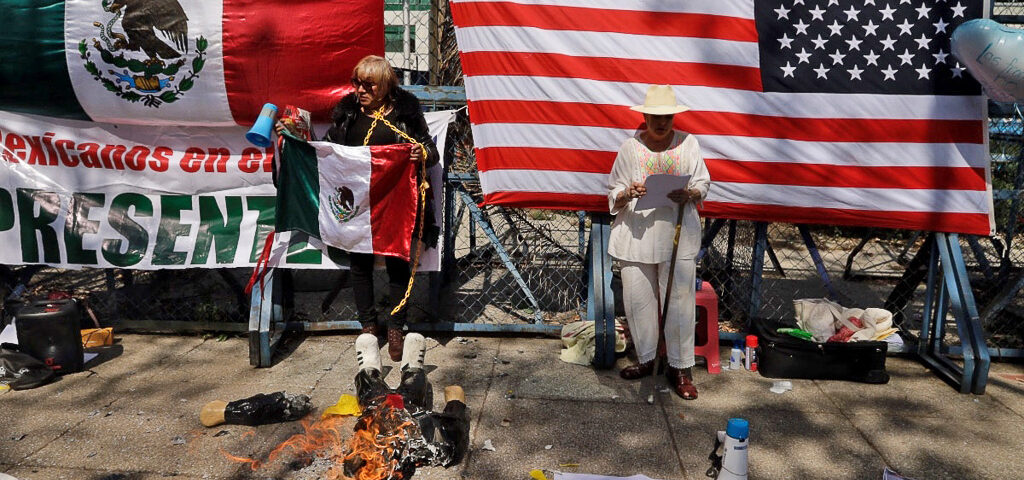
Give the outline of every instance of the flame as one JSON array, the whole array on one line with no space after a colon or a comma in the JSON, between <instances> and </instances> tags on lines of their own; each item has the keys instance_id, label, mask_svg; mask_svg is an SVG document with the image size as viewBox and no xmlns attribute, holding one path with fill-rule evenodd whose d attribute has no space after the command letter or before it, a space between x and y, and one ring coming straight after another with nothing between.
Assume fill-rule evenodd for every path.
<instances>
[{"instance_id":1,"label":"flame","mask_svg":"<svg viewBox=\"0 0 1024 480\"><path fill-rule=\"evenodd\" d=\"M295 456L307 456L320 455L327 458L340 459L344 456L342 433L349 417L335 416L331 416L312 422L307 418L301 421L304 432L293 435L273 449L264 461L246 457L233 455L222 449L220 453L230 460L241 463L248 464L251 470L255 471L277 460L281 455L287 451L293 452ZM332 475L332 479L341 478ZM253 432L249 431L243 438Z\"/></svg>"},{"instance_id":2,"label":"flame","mask_svg":"<svg viewBox=\"0 0 1024 480\"><path fill-rule=\"evenodd\" d=\"M404 478L403 472L399 471L400 457L408 435L407 428L414 426L412 422L402 420L397 413L398 411L387 403L383 403L370 416L364 417L365 427L356 431L349 441L346 449L349 453L344 458L344 463L355 464L362 463L355 473L354 478L344 475L340 478L346 480L382 480L389 479L400 480Z\"/></svg>"},{"instance_id":3,"label":"flame","mask_svg":"<svg viewBox=\"0 0 1024 480\"><path fill-rule=\"evenodd\" d=\"M359 428L346 442L342 439L344 427L350 417L329 416L313 423L306 419L302 420L304 432L291 436L272 450L265 460L233 455L221 449L220 453L231 461L247 464L252 471L256 471L275 461L288 450L296 456L310 456L318 455L334 462L324 476L329 480L404 480L404 473L398 470L406 439L409 435L408 428L414 426L413 422L401 419L397 410L387 404L381 404L359 420L366 428ZM345 474L345 464L358 467L353 478Z\"/></svg>"}]
</instances>

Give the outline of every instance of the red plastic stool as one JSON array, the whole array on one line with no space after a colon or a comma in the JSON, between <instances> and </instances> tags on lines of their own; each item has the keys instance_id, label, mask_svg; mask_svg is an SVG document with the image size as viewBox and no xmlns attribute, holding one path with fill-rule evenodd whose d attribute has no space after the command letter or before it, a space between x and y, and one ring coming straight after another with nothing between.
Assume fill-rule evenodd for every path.
<instances>
[{"instance_id":1,"label":"red plastic stool","mask_svg":"<svg viewBox=\"0 0 1024 480\"><path fill-rule=\"evenodd\" d=\"M700 289L696 290L697 321L695 328L695 355L703 357L706 362L708 373L717 374L721 372L719 341L718 312L718 296L709 282L703 281Z\"/></svg>"}]
</instances>

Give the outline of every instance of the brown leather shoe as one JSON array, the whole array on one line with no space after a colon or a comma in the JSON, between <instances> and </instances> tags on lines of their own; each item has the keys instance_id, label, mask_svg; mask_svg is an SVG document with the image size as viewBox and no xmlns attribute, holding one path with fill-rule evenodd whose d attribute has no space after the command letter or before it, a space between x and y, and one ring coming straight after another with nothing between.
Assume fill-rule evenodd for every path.
<instances>
[{"instance_id":1,"label":"brown leather shoe","mask_svg":"<svg viewBox=\"0 0 1024 480\"><path fill-rule=\"evenodd\" d=\"M394 328L389 328L387 332L388 347L389 355L393 361L401 361L403 350L403 334L402 330Z\"/></svg>"},{"instance_id":2,"label":"brown leather shoe","mask_svg":"<svg viewBox=\"0 0 1024 480\"><path fill-rule=\"evenodd\" d=\"M676 393L686 400L693 400L697 399L698 393L697 389L692 381L691 368L677 369L672 367L668 367L666 374L670 383L672 384Z\"/></svg>"},{"instance_id":3,"label":"brown leather shoe","mask_svg":"<svg viewBox=\"0 0 1024 480\"><path fill-rule=\"evenodd\" d=\"M378 328L376 323L371 323L366 325L362 326L361 333L368 333L373 335L377 337L379 333Z\"/></svg>"},{"instance_id":4,"label":"brown leather shoe","mask_svg":"<svg viewBox=\"0 0 1024 480\"><path fill-rule=\"evenodd\" d=\"M654 372L655 362L656 361L652 360L644 363L639 363L623 368L620 372L620 377L627 380L634 380L651 375Z\"/></svg>"}]
</instances>

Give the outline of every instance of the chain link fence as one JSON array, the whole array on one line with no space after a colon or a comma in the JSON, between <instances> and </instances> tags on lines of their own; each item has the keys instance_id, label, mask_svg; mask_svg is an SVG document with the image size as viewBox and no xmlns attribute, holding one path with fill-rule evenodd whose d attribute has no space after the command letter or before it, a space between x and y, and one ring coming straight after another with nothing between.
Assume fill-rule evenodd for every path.
<instances>
[{"instance_id":1,"label":"chain link fence","mask_svg":"<svg viewBox=\"0 0 1024 480\"><path fill-rule=\"evenodd\" d=\"M443 273L418 274L409 312L411 322L447 321L513 325L536 322L559 324L577 320L586 312L587 254L591 217L580 212L478 206L482 201L468 116L463 108L449 129L445 159L448 168L444 203L445 227ZM849 307L885 307L895 312L898 326L912 332L921 327L925 285L921 269L927 261L926 232L820 226L768 225L760 294L755 296L752 270L756 224L750 222L705 220L706 246L697 273L713 285L720 297L720 325L723 330L743 331L750 316L792 318L794 299L830 297ZM241 290L250 273L249 269L149 271L109 270L53 270L29 266L4 268L0 275L9 289L27 281L30 293L41 294L51 290L71 290L86 296L101 318L154 329L212 328L242 330L247 326L249 302ZM993 187L997 234L992 237L960 237L989 346L1024 351L1024 233L1024 157L1021 109L1014 105L992 105L990 125ZM445 0L385 0L387 58L399 69L406 84L461 86L462 74L449 8ZM294 319L307 321L354 320L356 314L345 270L339 271L292 271L288 281L294 292ZM997 19L1009 24L1024 23L1024 2L999 3L992 10ZM386 276L381 272L375 282L382 312L392 301L386 298ZM424 102L431 110L458 107L450 102ZM821 272L812 252L820 256ZM619 283L615 280L616 297L620 297Z\"/></svg>"}]
</instances>

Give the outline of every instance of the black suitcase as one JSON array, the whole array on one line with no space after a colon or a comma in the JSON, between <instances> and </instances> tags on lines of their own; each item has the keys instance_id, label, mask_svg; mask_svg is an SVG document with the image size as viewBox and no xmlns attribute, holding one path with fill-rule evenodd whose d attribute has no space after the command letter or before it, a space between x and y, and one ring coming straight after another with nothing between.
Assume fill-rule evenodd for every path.
<instances>
[{"instance_id":1,"label":"black suitcase","mask_svg":"<svg viewBox=\"0 0 1024 480\"><path fill-rule=\"evenodd\" d=\"M15 322L19 346L22 352L29 354L43 362L58 374L65 374L81 371L83 367L83 347L80 327L82 312L77 302L71 299L33 301L19 309L15 315Z\"/></svg>"},{"instance_id":2,"label":"black suitcase","mask_svg":"<svg viewBox=\"0 0 1024 480\"><path fill-rule=\"evenodd\" d=\"M788 335L776 333L776 328L796 326L770 319L753 319L752 324L754 332L759 338L758 369L762 376L773 378L843 380L875 384L883 384L889 382L889 376L885 369L888 342L880 341L863 341L843 343L820 343L798 339Z\"/></svg>"}]
</instances>

